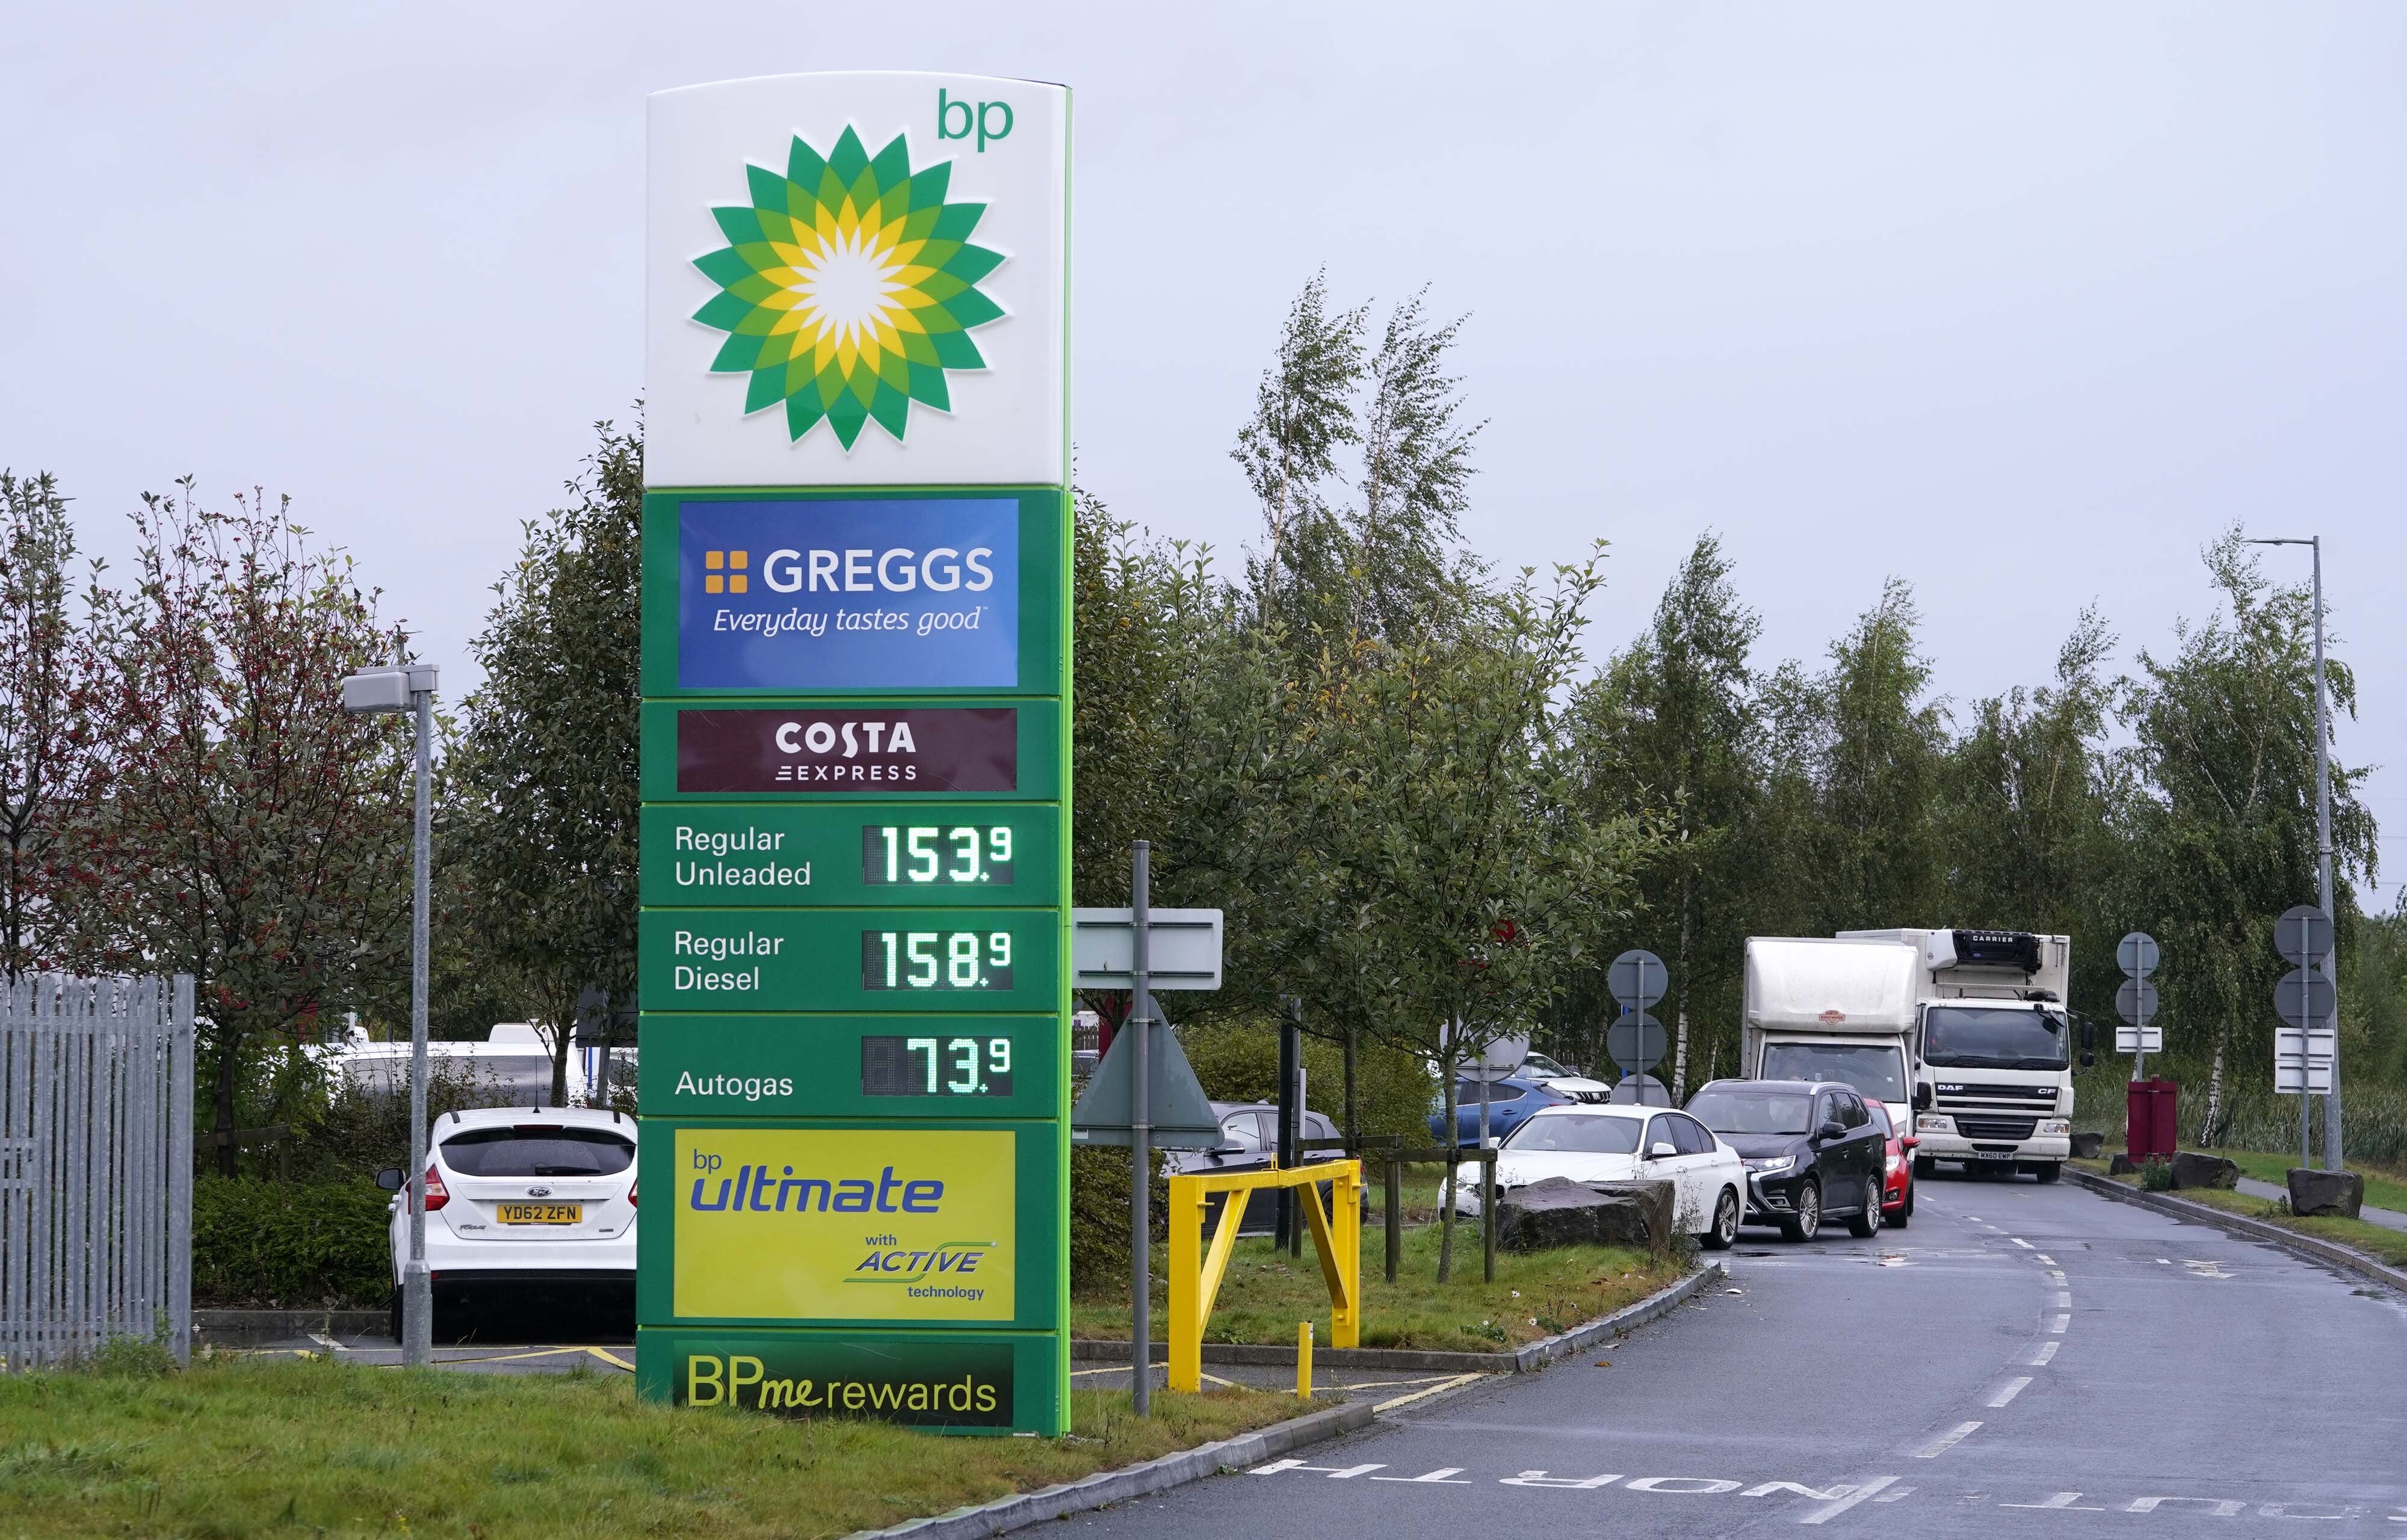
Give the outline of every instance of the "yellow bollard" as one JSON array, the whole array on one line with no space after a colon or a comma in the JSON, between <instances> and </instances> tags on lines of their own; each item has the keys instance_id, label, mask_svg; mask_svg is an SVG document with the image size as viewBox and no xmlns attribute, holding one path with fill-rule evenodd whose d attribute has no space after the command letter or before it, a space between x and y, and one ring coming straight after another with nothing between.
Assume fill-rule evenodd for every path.
<instances>
[{"instance_id":1,"label":"yellow bollard","mask_svg":"<svg viewBox=\"0 0 2407 1540\"><path fill-rule=\"evenodd\" d=\"M1309 1401L1312 1397L1314 1327L1310 1321L1300 1322L1298 1348L1296 1393L1299 1401Z\"/></svg>"}]
</instances>

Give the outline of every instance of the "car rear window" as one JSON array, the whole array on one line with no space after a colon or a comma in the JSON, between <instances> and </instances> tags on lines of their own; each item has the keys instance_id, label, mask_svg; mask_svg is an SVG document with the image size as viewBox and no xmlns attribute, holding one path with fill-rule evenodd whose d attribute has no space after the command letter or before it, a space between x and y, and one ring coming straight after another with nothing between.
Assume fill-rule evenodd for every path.
<instances>
[{"instance_id":1,"label":"car rear window","mask_svg":"<svg viewBox=\"0 0 2407 1540\"><path fill-rule=\"evenodd\" d=\"M1517 1152L1544 1151L1627 1154L1636 1152L1641 1123L1639 1119L1602 1115L1534 1116L1507 1138L1505 1147Z\"/></svg>"},{"instance_id":2,"label":"car rear window","mask_svg":"<svg viewBox=\"0 0 2407 1540\"><path fill-rule=\"evenodd\" d=\"M1794 1135L1807 1133L1811 1098L1807 1094L1729 1089L1702 1091L1690 1103L1688 1110L1718 1135Z\"/></svg>"},{"instance_id":3,"label":"car rear window","mask_svg":"<svg viewBox=\"0 0 2407 1540\"><path fill-rule=\"evenodd\" d=\"M608 1176L623 1172L631 1166L635 1152L633 1142L607 1130L555 1125L519 1125L464 1130L442 1141L440 1148L445 1163L460 1175L482 1177L546 1177Z\"/></svg>"}]
</instances>

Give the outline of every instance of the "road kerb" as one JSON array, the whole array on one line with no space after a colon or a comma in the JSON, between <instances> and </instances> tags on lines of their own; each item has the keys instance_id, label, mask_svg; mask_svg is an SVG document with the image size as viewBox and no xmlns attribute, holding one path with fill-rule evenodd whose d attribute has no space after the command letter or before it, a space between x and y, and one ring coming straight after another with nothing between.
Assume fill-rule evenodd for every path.
<instances>
[{"instance_id":1,"label":"road kerb","mask_svg":"<svg viewBox=\"0 0 2407 1540\"><path fill-rule=\"evenodd\" d=\"M2272 1223L2234 1214L2167 1194L2131 1188L2095 1174L2067 1166L2065 1176L2097 1194L2181 1218L2195 1220L2249 1238L2269 1241L2304 1258L2342 1267L2370 1280L2407 1293L2407 1274L2354 1250L2299 1234Z\"/></svg>"},{"instance_id":2,"label":"road kerb","mask_svg":"<svg viewBox=\"0 0 2407 1540\"><path fill-rule=\"evenodd\" d=\"M1315 1349L1316 1366L1332 1369L1415 1370L1435 1373L1528 1373L1661 1315L1727 1276L1717 1261L1623 1308L1509 1352L1482 1353L1403 1349ZM1202 1347L1203 1363L1273 1367L1293 1367L1296 1350L1292 1345L1205 1343ZM1127 1363L1130 1346L1123 1340L1073 1339L1073 1360L1089 1363ZM1151 1344L1153 1363L1167 1362L1167 1343Z\"/></svg>"},{"instance_id":3,"label":"road kerb","mask_svg":"<svg viewBox=\"0 0 2407 1540\"><path fill-rule=\"evenodd\" d=\"M1140 1498L1226 1471L1250 1468L1298 1449L1371 1425L1376 1414L1368 1402L1348 1402L1233 1437L1113 1471L970 1507L876 1531L858 1532L851 1540L978 1540L1033 1524Z\"/></svg>"}]
</instances>

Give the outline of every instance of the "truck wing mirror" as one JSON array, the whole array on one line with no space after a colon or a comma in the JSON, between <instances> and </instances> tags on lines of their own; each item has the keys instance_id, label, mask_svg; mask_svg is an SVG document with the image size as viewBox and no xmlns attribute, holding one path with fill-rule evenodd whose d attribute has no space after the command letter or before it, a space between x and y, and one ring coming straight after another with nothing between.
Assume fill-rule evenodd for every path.
<instances>
[{"instance_id":1,"label":"truck wing mirror","mask_svg":"<svg viewBox=\"0 0 2407 1540\"><path fill-rule=\"evenodd\" d=\"M1932 1091L1929 1082L1917 1082L1914 1093L1912 1106L1916 1112L1928 1110L1932 1107L1934 1102Z\"/></svg>"},{"instance_id":2,"label":"truck wing mirror","mask_svg":"<svg viewBox=\"0 0 2407 1540\"><path fill-rule=\"evenodd\" d=\"M2097 1061L2097 1056L2094 1051L2086 1048L2079 1055L2079 1063L2084 1067L2094 1067Z\"/></svg>"}]
</instances>

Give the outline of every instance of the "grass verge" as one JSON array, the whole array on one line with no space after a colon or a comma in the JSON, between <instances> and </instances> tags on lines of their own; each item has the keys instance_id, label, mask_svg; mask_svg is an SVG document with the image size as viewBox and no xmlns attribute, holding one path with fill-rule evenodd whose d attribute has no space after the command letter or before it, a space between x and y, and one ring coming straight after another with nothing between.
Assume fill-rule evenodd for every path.
<instances>
[{"instance_id":1,"label":"grass verge","mask_svg":"<svg viewBox=\"0 0 2407 1540\"><path fill-rule=\"evenodd\" d=\"M2292 1156L2226 1149L2207 1151L2235 1161L2246 1177L2286 1187L2287 1172L2296 1163ZM2369 1206L2398 1211L2407 1211L2407 1179L2372 1169L2353 1166L2364 1180L2364 1201Z\"/></svg>"},{"instance_id":2,"label":"grass verge","mask_svg":"<svg viewBox=\"0 0 2407 1540\"><path fill-rule=\"evenodd\" d=\"M674 1410L636 1401L626 1377L467 1375L367 1368L333 1362L219 1360L157 1378L64 1373L0 1377L0 1534L33 1537L171 1533L208 1540L334 1533L487 1537L707 1534L714 1537L838 1536L1093 1474L1242 1433L1296 1414L1290 1395L1231 1389L1195 1396L1157 1392L1151 1420L1133 1419L1126 1392L1074 1392L1074 1436L1061 1440L935 1436L868 1422L792 1421L727 1411Z\"/></svg>"},{"instance_id":3,"label":"grass verge","mask_svg":"<svg viewBox=\"0 0 2407 1540\"><path fill-rule=\"evenodd\" d=\"M1404 1230L1397 1283L1384 1280L1384 1235L1374 1219L1362 1234L1362 1347L1485 1352L1505 1351L1623 1307L1677 1280L1685 1270L1677 1257L1654 1258L1643 1250L1572 1246L1525 1253L1498 1251L1496 1282L1483 1283L1477 1223L1460 1222L1455 1238L1454 1282L1435 1282L1440 1234L1433 1223ZM1317 1344L1329 1346L1330 1298L1309 1240L1301 1258L1289 1258L1266 1239L1239 1241L1205 1329L1206 1342L1293 1345L1301 1321L1314 1320ZM1132 1322L1125 1296L1073 1300L1073 1333L1081 1338L1126 1338ZM1153 1335L1166 1339L1166 1283L1155 1279Z\"/></svg>"},{"instance_id":4,"label":"grass verge","mask_svg":"<svg viewBox=\"0 0 2407 1540\"><path fill-rule=\"evenodd\" d=\"M2358 1220L2326 1217L2300 1218L2291 1215L2286 1200L2274 1200L2217 1189L2183 1188L2169 1194L2247 1218L2272 1223L2297 1233L2362 1252L2391 1267L2407 1268L2407 1234ZM2111 1176L2104 1161L2080 1161L2073 1164L2099 1176L2136 1189L2140 1184L2135 1175Z\"/></svg>"}]
</instances>

